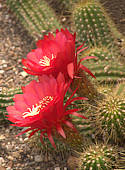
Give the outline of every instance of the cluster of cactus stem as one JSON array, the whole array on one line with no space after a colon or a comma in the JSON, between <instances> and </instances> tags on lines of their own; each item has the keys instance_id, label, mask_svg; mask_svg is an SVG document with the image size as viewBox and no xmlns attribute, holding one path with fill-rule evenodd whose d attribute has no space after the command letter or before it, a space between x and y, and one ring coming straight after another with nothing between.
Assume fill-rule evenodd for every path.
<instances>
[{"instance_id":1,"label":"cluster of cactus stem","mask_svg":"<svg viewBox=\"0 0 125 170\"><path fill-rule=\"evenodd\" d=\"M79 158L79 163L78 167L80 167L77 169L82 170L101 170L99 169L106 170L110 170L114 168L116 164L116 152L115 148L112 147L107 145L97 144L95 145L90 146L84 151L86 152L81 153L80 157Z\"/></svg>"},{"instance_id":2,"label":"cluster of cactus stem","mask_svg":"<svg viewBox=\"0 0 125 170\"><path fill-rule=\"evenodd\" d=\"M43 33L46 33L50 31L54 31L58 28L59 29L62 27L56 16L54 12L46 2L47 1L41 0L43 1L29 0L21 0L23 1L15 0L7 0L7 4L8 4L10 8L15 14L24 26L26 30L30 33L30 35L36 39L37 39L43 36Z\"/></svg>"},{"instance_id":3,"label":"cluster of cactus stem","mask_svg":"<svg viewBox=\"0 0 125 170\"><path fill-rule=\"evenodd\" d=\"M124 64L120 63L116 58L116 60L112 60L106 61L107 60L101 61L99 59L96 63L95 61L84 62L84 65L91 70L94 75L96 76L96 80L98 81L105 82L109 82L113 81L116 82L125 80L125 73Z\"/></svg>"},{"instance_id":4,"label":"cluster of cactus stem","mask_svg":"<svg viewBox=\"0 0 125 170\"><path fill-rule=\"evenodd\" d=\"M43 144L41 143L40 138L40 133L38 132L34 134L30 139L29 136L29 131L28 133L27 131L26 136L24 140L26 144L27 143L29 147L36 150L37 149L38 151L42 151L42 153L46 153L51 154L53 153L53 155L57 153L58 154L60 154L62 158L65 158L66 154L70 152L71 149L64 143L59 140L55 137L53 138L56 146L56 151L53 147L50 142L48 138L46 137L43 137ZM47 136L47 134L45 135Z\"/></svg>"},{"instance_id":5,"label":"cluster of cactus stem","mask_svg":"<svg viewBox=\"0 0 125 170\"><path fill-rule=\"evenodd\" d=\"M75 24L75 28L78 36L78 40L81 42L86 41L88 46L99 46L103 45L107 47L114 47L115 45L116 38L115 36L117 31L111 29L112 21L110 20L101 4L97 1L91 0L86 0L79 3L75 5L73 12L73 19ZM119 36L119 33L118 34Z\"/></svg>"},{"instance_id":6,"label":"cluster of cactus stem","mask_svg":"<svg viewBox=\"0 0 125 170\"><path fill-rule=\"evenodd\" d=\"M19 88L17 89L3 90L0 92L0 122L5 121L6 121L5 116L7 114L6 107L10 105L13 105L14 101L13 100L15 94L21 94L22 92L23 91Z\"/></svg>"},{"instance_id":7,"label":"cluster of cactus stem","mask_svg":"<svg viewBox=\"0 0 125 170\"><path fill-rule=\"evenodd\" d=\"M98 103L97 106L96 119L95 124L96 124L98 128L97 129L97 134L102 134L105 141L110 140L116 143L124 143L125 139L125 97L123 91L123 87L125 87L125 84L121 84L118 89L116 93L116 91L108 94L102 101L96 102Z\"/></svg>"}]
</instances>

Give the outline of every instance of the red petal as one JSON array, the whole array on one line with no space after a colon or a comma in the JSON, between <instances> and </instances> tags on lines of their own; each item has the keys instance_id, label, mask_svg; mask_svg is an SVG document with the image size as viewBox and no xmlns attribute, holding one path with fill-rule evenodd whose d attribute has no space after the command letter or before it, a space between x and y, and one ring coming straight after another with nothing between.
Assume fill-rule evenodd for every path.
<instances>
[{"instance_id":1,"label":"red petal","mask_svg":"<svg viewBox=\"0 0 125 170\"><path fill-rule=\"evenodd\" d=\"M71 63L67 65L67 71L69 75L70 78L73 79L74 71L74 67L73 63Z\"/></svg>"},{"instance_id":2,"label":"red petal","mask_svg":"<svg viewBox=\"0 0 125 170\"><path fill-rule=\"evenodd\" d=\"M66 136L61 126L59 125L57 125L57 130L60 135L65 138L66 138Z\"/></svg>"},{"instance_id":3,"label":"red petal","mask_svg":"<svg viewBox=\"0 0 125 170\"><path fill-rule=\"evenodd\" d=\"M75 131L78 131L76 129L72 123L68 121L64 121L64 122L67 126L71 128Z\"/></svg>"},{"instance_id":4,"label":"red petal","mask_svg":"<svg viewBox=\"0 0 125 170\"><path fill-rule=\"evenodd\" d=\"M69 106L73 101L80 100L88 100L88 98L84 97L76 97L72 99L71 99L68 104Z\"/></svg>"},{"instance_id":5,"label":"red petal","mask_svg":"<svg viewBox=\"0 0 125 170\"><path fill-rule=\"evenodd\" d=\"M85 42L85 40L82 45L80 45L77 49L77 51L84 46Z\"/></svg>"},{"instance_id":6,"label":"red petal","mask_svg":"<svg viewBox=\"0 0 125 170\"><path fill-rule=\"evenodd\" d=\"M74 95L76 92L78 88L79 87L77 87L69 98L66 102L65 106L63 107L66 108L69 104L71 99Z\"/></svg>"},{"instance_id":7,"label":"red petal","mask_svg":"<svg viewBox=\"0 0 125 170\"><path fill-rule=\"evenodd\" d=\"M29 128L25 130L16 135L17 136L21 135L33 129L34 128Z\"/></svg>"},{"instance_id":8,"label":"red petal","mask_svg":"<svg viewBox=\"0 0 125 170\"><path fill-rule=\"evenodd\" d=\"M78 51L77 50L77 55L81 52L88 48L89 47L86 47L82 49Z\"/></svg>"},{"instance_id":9,"label":"red petal","mask_svg":"<svg viewBox=\"0 0 125 170\"><path fill-rule=\"evenodd\" d=\"M80 65L80 68L89 74L96 79L96 78L89 69L82 65Z\"/></svg>"},{"instance_id":10,"label":"red petal","mask_svg":"<svg viewBox=\"0 0 125 170\"><path fill-rule=\"evenodd\" d=\"M72 115L83 118L83 119L87 119L88 118L84 116L77 113L78 112L75 112L71 113Z\"/></svg>"},{"instance_id":11,"label":"red petal","mask_svg":"<svg viewBox=\"0 0 125 170\"><path fill-rule=\"evenodd\" d=\"M37 132L38 132L38 128L37 130L32 131L28 137L30 138L32 136Z\"/></svg>"},{"instance_id":12,"label":"red petal","mask_svg":"<svg viewBox=\"0 0 125 170\"><path fill-rule=\"evenodd\" d=\"M48 131L47 134L50 141L53 147L56 148L56 146L51 134L51 131Z\"/></svg>"},{"instance_id":13,"label":"red petal","mask_svg":"<svg viewBox=\"0 0 125 170\"><path fill-rule=\"evenodd\" d=\"M87 59L89 59L98 58L94 56L87 56L81 59L80 60L78 64L78 68L79 67L81 62Z\"/></svg>"}]
</instances>

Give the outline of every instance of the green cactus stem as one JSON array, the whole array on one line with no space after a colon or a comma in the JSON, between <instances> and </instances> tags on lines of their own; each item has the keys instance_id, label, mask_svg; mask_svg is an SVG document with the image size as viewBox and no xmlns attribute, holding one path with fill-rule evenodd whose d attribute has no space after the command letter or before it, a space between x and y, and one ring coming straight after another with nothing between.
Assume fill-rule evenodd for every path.
<instances>
[{"instance_id":1,"label":"green cactus stem","mask_svg":"<svg viewBox=\"0 0 125 170\"><path fill-rule=\"evenodd\" d=\"M21 0L23 1L15 0L7 0L7 3L10 8L15 14L17 18L21 21L22 25L24 25L25 29L30 33L30 35L36 39L37 39L43 36L43 33L46 33L50 31L54 31L58 28L59 30L61 27L61 25L56 16L54 12L48 5L44 0L40 1L32 0Z\"/></svg>"},{"instance_id":2,"label":"green cactus stem","mask_svg":"<svg viewBox=\"0 0 125 170\"><path fill-rule=\"evenodd\" d=\"M15 94L21 94L22 92L23 91L19 88L17 89L3 90L0 92L0 122L4 122L5 121L6 123L7 119L6 121L5 116L7 114L6 107L12 105L13 105L14 101L13 100Z\"/></svg>"},{"instance_id":3,"label":"green cactus stem","mask_svg":"<svg viewBox=\"0 0 125 170\"><path fill-rule=\"evenodd\" d=\"M79 41L81 42L86 41L86 44L90 46L99 46L103 45L107 47L114 47L116 39L122 35L115 29L112 28L114 28L114 24L113 23L107 14L102 6L98 1L94 0L85 0L80 3L76 4L73 11L73 16L74 26L78 36L79 37L78 40Z\"/></svg>"},{"instance_id":4,"label":"green cactus stem","mask_svg":"<svg viewBox=\"0 0 125 170\"><path fill-rule=\"evenodd\" d=\"M107 145L97 144L95 145L93 145L89 147L84 151L86 152L81 153L81 156L79 158L79 163L78 167L80 167L77 169L82 170L110 170L114 168L115 167L116 159L116 152L115 148L112 147Z\"/></svg>"},{"instance_id":5,"label":"green cactus stem","mask_svg":"<svg viewBox=\"0 0 125 170\"><path fill-rule=\"evenodd\" d=\"M95 115L97 128L97 134L102 134L105 141L110 140L111 140L116 143L124 143L125 137L125 100L123 96L121 96L115 95L111 93L112 94L108 94L104 100L100 102L98 102L97 111L96 115Z\"/></svg>"},{"instance_id":6,"label":"green cactus stem","mask_svg":"<svg viewBox=\"0 0 125 170\"><path fill-rule=\"evenodd\" d=\"M101 61L99 60L98 62L92 61L85 62L83 63L86 67L90 69L92 73L96 76L96 80L98 81L105 82L103 81L108 82L114 81L115 82L116 82L125 80L125 72L124 65L118 61L117 60Z\"/></svg>"}]
</instances>

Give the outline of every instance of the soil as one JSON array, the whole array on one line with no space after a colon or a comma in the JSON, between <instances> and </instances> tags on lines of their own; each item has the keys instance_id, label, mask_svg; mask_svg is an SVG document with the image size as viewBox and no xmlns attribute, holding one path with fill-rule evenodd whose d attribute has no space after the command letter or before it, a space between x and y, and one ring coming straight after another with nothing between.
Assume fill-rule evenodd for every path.
<instances>
[{"instance_id":1,"label":"soil","mask_svg":"<svg viewBox=\"0 0 125 170\"><path fill-rule=\"evenodd\" d=\"M0 90L3 88L19 87L24 84L35 78L28 75L23 71L22 66L21 59L26 56L27 53L35 46L33 40L23 28L21 24L17 21L8 8L7 8L5 0L0 0L0 26L1 24L0 31ZM53 157L53 155L46 156L44 155L36 149L35 151L30 148L24 141L25 136L14 137L22 130L20 128L13 127L6 125L0 125L0 170L58 170L68 170L66 162L68 157L64 155L65 159L58 155ZM106 8L108 12L111 16L119 30L119 31L125 35L125 0L100 0Z\"/></svg>"},{"instance_id":2,"label":"soil","mask_svg":"<svg viewBox=\"0 0 125 170\"><path fill-rule=\"evenodd\" d=\"M125 35L125 0L100 0L110 16L111 16L112 19L116 25L116 26L120 32L124 35Z\"/></svg>"}]
</instances>

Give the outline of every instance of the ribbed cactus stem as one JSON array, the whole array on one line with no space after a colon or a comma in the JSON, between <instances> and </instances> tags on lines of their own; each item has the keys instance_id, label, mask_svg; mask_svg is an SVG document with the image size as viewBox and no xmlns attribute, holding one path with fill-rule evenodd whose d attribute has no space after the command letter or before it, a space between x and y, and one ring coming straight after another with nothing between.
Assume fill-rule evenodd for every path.
<instances>
[{"instance_id":1,"label":"ribbed cactus stem","mask_svg":"<svg viewBox=\"0 0 125 170\"><path fill-rule=\"evenodd\" d=\"M79 41L84 42L82 41L87 41L87 46L89 43L89 46L103 45L107 47L115 47L116 33L110 28L114 26L112 21L109 18L107 14L102 6L98 1L92 0L85 0L80 3L76 4L73 11L73 19L75 24L75 28L79 38Z\"/></svg>"},{"instance_id":2,"label":"ribbed cactus stem","mask_svg":"<svg viewBox=\"0 0 125 170\"><path fill-rule=\"evenodd\" d=\"M13 99L15 94L19 94L23 92L22 91L19 87L18 89L3 90L0 92L0 123L2 121L6 121L5 116L7 114L6 107L13 104L14 103Z\"/></svg>"},{"instance_id":3,"label":"ribbed cactus stem","mask_svg":"<svg viewBox=\"0 0 125 170\"><path fill-rule=\"evenodd\" d=\"M98 104L98 109L96 117L96 122L99 129L98 133L100 134L102 133L104 137L105 140L112 140L116 143L122 143L124 141L125 137L125 99L118 96L111 96L111 93L109 97L108 95L107 98Z\"/></svg>"},{"instance_id":4,"label":"ribbed cactus stem","mask_svg":"<svg viewBox=\"0 0 125 170\"><path fill-rule=\"evenodd\" d=\"M95 144L97 145L93 145L88 148L87 148L85 152L81 153L81 155L79 159L79 168L77 169L82 170L102 170L100 169L105 170L111 170L111 169L113 170L114 165L115 167L116 161L116 152L115 148L112 147L107 145Z\"/></svg>"},{"instance_id":5,"label":"ribbed cactus stem","mask_svg":"<svg viewBox=\"0 0 125 170\"><path fill-rule=\"evenodd\" d=\"M110 81L114 81L116 82L125 80L125 73L124 64L120 63L119 62L117 59L116 60L102 61L99 60L99 61L95 63L95 61L84 62L84 65L91 70L94 75L96 76L96 80L105 82L104 81L108 82Z\"/></svg>"},{"instance_id":6,"label":"ribbed cactus stem","mask_svg":"<svg viewBox=\"0 0 125 170\"><path fill-rule=\"evenodd\" d=\"M63 28L62 27L55 14L55 13L52 8L48 5L46 1L42 0L43 1L29 0L21 0L23 1L15 0L7 0L7 3L10 8L22 24L29 33L30 35L36 39L42 37L44 32L54 31L57 29Z\"/></svg>"}]
</instances>

